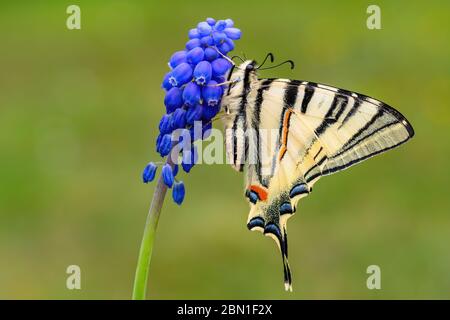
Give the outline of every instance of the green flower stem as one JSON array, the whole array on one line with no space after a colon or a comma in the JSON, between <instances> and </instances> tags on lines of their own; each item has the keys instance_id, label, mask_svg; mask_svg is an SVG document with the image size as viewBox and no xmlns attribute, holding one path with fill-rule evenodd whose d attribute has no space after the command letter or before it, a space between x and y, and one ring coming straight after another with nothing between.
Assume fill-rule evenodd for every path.
<instances>
[{"instance_id":1,"label":"green flower stem","mask_svg":"<svg viewBox=\"0 0 450 320\"><path fill-rule=\"evenodd\" d=\"M167 191L167 187L164 183L162 175L160 175L153 197L148 214L140 249L136 271L132 299L135 300L143 300L146 298L147 284L150 264L156 230L164 199ZM172 167L173 165L169 159L168 162Z\"/></svg>"}]
</instances>

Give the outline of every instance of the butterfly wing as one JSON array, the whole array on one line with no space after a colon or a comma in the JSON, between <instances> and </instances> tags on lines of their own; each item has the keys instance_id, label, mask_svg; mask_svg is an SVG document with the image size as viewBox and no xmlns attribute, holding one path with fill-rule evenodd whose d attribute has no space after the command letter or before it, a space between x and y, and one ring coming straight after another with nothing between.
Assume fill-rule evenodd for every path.
<instances>
[{"instance_id":1,"label":"butterfly wing","mask_svg":"<svg viewBox=\"0 0 450 320\"><path fill-rule=\"evenodd\" d=\"M257 132L257 137L249 135L247 149L257 155L247 160L247 187L246 194L251 204L247 227L251 230L258 230L271 237L275 240L282 254L286 290L292 290L290 270L287 259L287 237L286 222L294 213L299 200L311 192L313 184L322 176L338 172L364 160L400 145L412 137L415 133L408 121L396 110L380 101L356 93L319 84L294 80L272 79L262 79L259 84L253 104L247 108L247 125Z\"/></svg>"}]
</instances>

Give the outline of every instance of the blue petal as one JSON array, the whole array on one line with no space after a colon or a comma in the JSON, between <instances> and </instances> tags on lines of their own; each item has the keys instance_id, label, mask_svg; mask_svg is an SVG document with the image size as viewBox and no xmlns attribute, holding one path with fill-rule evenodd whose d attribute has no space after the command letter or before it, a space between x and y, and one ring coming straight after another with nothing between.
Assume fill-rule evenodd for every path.
<instances>
[{"instance_id":1,"label":"blue petal","mask_svg":"<svg viewBox=\"0 0 450 320\"><path fill-rule=\"evenodd\" d=\"M217 21L214 27L214 30L221 32L227 27L227 25L226 21L222 20L218 20L220 21Z\"/></svg>"},{"instance_id":2,"label":"blue petal","mask_svg":"<svg viewBox=\"0 0 450 320\"><path fill-rule=\"evenodd\" d=\"M198 31L199 31L200 36L206 36L210 34L212 30L211 26L206 22L200 22L197 26Z\"/></svg>"},{"instance_id":3,"label":"blue petal","mask_svg":"<svg viewBox=\"0 0 450 320\"><path fill-rule=\"evenodd\" d=\"M226 28L224 31L227 37L233 40L237 40L241 38L241 30L237 28Z\"/></svg>"},{"instance_id":4,"label":"blue petal","mask_svg":"<svg viewBox=\"0 0 450 320\"><path fill-rule=\"evenodd\" d=\"M202 114L202 105L198 104L194 107L190 107L187 111L186 114L186 123L190 125L193 125L195 121L197 121L201 120Z\"/></svg>"},{"instance_id":5,"label":"blue petal","mask_svg":"<svg viewBox=\"0 0 450 320\"><path fill-rule=\"evenodd\" d=\"M175 110L172 115L171 118L171 127L173 130L183 128L186 126L186 112L184 109L180 108L176 110Z\"/></svg>"},{"instance_id":6,"label":"blue petal","mask_svg":"<svg viewBox=\"0 0 450 320\"><path fill-rule=\"evenodd\" d=\"M223 92L222 86L218 86L216 81L212 80L207 83L207 85L202 88L202 96L204 100L206 106L214 106L218 105L222 96Z\"/></svg>"},{"instance_id":7,"label":"blue petal","mask_svg":"<svg viewBox=\"0 0 450 320\"><path fill-rule=\"evenodd\" d=\"M170 133L170 116L166 114L164 114L161 119L159 125L159 130L161 134L165 134Z\"/></svg>"},{"instance_id":8,"label":"blue petal","mask_svg":"<svg viewBox=\"0 0 450 320\"><path fill-rule=\"evenodd\" d=\"M202 115L202 119L206 121L209 121L217 115L221 108L220 104L216 104L218 105L212 106L203 105ZM220 101L218 102L220 103Z\"/></svg>"},{"instance_id":9,"label":"blue petal","mask_svg":"<svg viewBox=\"0 0 450 320\"><path fill-rule=\"evenodd\" d=\"M200 39L201 45L204 47L212 46L214 45L214 41L212 37L210 36L205 36Z\"/></svg>"},{"instance_id":10,"label":"blue petal","mask_svg":"<svg viewBox=\"0 0 450 320\"><path fill-rule=\"evenodd\" d=\"M183 105L183 101L182 94L183 90L177 87L174 87L168 91L165 96L164 101L164 105L165 103L167 113L171 113L182 106Z\"/></svg>"},{"instance_id":11,"label":"blue petal","mask_svg":"<svg viewBox=\"0 0 450 320\"><path fill-rule=\"evenodd\" d=\"M173 167L173 171L172 169L173 173L173 175L175 178L179 170L179 167L176 163Z\"/></svg>"},{"instance_id":12,"label":"blue petal","mask_svg":"<svg viewBox=\"0 0 450 320\"><path fill-rule=\"evenodd\" d=\"M226 24L226 27L229 28L233 27L234 25L234 21L231 19L227 19L225 20Z\"/></svg>"},{"instance_id":13,"label":"blue petal","mask_svg":"<svg viewBox=\"0 0 450 320\"><path fill-rule=\"evenodd\" d=\"M212 79L218 83L219 84L223 83L227 80L226 79L224 75L218 76L220 75L214 75L214 73Z\"/></svg>"},{"instance_id":14,"label":"blue petal","mask_svg":"<svg viewBox=\"0 0 450 320\"><path fill-rule=\"evenodd\" d=\"M187 62L186 57L186 51L177 51L172 55L170 59L169 64L171 68L174 68L180 64L184 62Z\"/></svg>"},{"instance_id":15,"label":"blue petal","mask_svg":"<svg viewBox=\"0 0 450 320\"><path fill-rule=\"evenodd\" d=\"M200 47L201 45L201 43L199 39L195 38L190 40L186 43L186 48L187 50L191 50L196 47Z\"/></svg>"},{"instance_id":16,"label":"blue petal","mask_svg":"<svg viewBox=\"0 0 450 320\"><path fill-rule=\"evenodd\" d=\"M192 168L195 164L197 162L198 158L197 148L195 146L191 146L191 149L188 151L183 151L182 160L182 167L185 172L189 173Z\"/></svg>"},{"instance_id":17,"label":"blue petal","mask_svg":"<svg viewBox=\"0 0 450 320\"><path fill-rule=\"evenodd\" d=\"M206 21L210 26L214 26L216 22L216 20L212 18L210 18L210 17L206 19Z\"/></svg>"},{"instance_id":18,"label":"blue petal","mask_svg":"<svg viewBox=\"0 0 450 320\"><path fill-rule=\"evenodd\" d=\"M151 162L147 164L147 165L144 169L142 175L143 182L146 183L153 181L154 179L157 168L157 166L153 163Z\"/></svg>"},{"instance_id":19,"label":"blue petal","mask_svg":"<svg viewBox=\"0 0 450 320\"><path fill-rule=\"evenodd\" d=\"M164 134L160 133L157 138L156 143L156 150L159 154L160 150L160 146L162 138Z\"/></svg>"},{"instance_id":20,"label":"blue petal","mask_svg":"<svg viewBox=\"0 0 450 320\"><path fill-rule=\"evenodd\" d=\"M174 182L174 178L171 166L169 164L165 164L162 169L162 174L163 180L167 187L171 188L172 187Z\"/></svg>"},{"instance_id":21,"label":"blue petal","mask_svg":"<svg viewBox=\"0 0 450 320\"><path fill-rule=\"evenodd\" d=\"M173 188L172 195L174 202L178 204L179 205L181 205L184 199L185 195L185 190L184 183L182 181L175 183L175 184Z\"/></svg>"},{"instance_id":22,"label":"blue petal","mask_svg":"<svg viewBox=\"0 0 450 320\"><path fill-rule=\"evenodd\" d=\"M187 63L181 63L174 69L169 77L169 82L175 87L179 87L191 80L193 71L191 66Z\"/></svg>"},{"instance_id":23,"label":"blue petal","mask_svg":"<svg viewBox=\"0 0 450 320\"><path fill-rule=\"evenodd\" d=\"M188 34L189 39L201 38L200 37L200 35L197 29L198 28L193 28L195 29L190 29L189 33Z\"/></svg>"},{"instance_id":24,"label":"blue petal","mask_svg":"<svg viewBox=\"0 0 450 320\"><path fill-rule=\"evenodd\" d=\"M201 91L199 86L194 82L189 82L185 87L183 91L183 99L185 104L189 106L194 106L200 101L201 95Z\"/></svg>"},{"instance_id":25,"label":"blue petal","mask_svg":"<svg viewBox=\"0 0 450 320\"><path fill-rule=\"evenodd\" d=\"M162 88L165 88L163 89L168 90L172 88L173 87L171 83L169 81L170 75L171 77L171 72L168 72L164 77L162 84Z\"/></svg>"},{"instance_id":26,"label":"blue petal","mask_svg":"<svg viewBox=\"0 0 450 320\"><path fill-rule=\"evenodd\" d=\"M160 144L159 152L162 157L163 157L167 156L170 152L172 144L171 138L171 134L165 134L162 138Z\"/></svg>"},{"instance_id":27,"label":"blue petal","mask_svg":"<svg viewBox=\"0 0 450 320\"><path fill-rule=\"evenodd\" d=\"M218 57L218 53L216 49L214 48L209 48L209 47L204 50L204 57L207 61L211 61L210 62L214 60Z\"/></svg>"},{"instance_id":28,"label":"blue petal","mask_svg":"<svg viewBox=\"0 0 450 320\"><path fill-rule=\"evenodd\" d=\"M234 48L234 44L232 40L227 38L224 43L223 43L218 47L219 51L225 55L229 52L233 50Z\"/></svg>"},{"instance_id":29,"label":"blue petal","mask_svg":"<svg viewBox=\"0 0 450 320\"><path fill-rule=\"evenodd\" d=\"M221 58L214 60L211 64L212 66L213 76L221 76L225 74L231 67L231 64L227 60L223 58Z\"/></svg>"},{"instance_id":30,"label":"blue petal","mask_svg":"<svg viewBox=\"0 0 450 320\"><path fill-rule=\"evenodd\" d=\"M212 72L212 68L210 63L206 61L200 61L195 68L193 73L194 79L198 85L204 85L211 80Z\"/></svg>"},{"instance_id":31,"label":"blue petal","mask_svg":"<svg viewBox=\"0 0 450 320\"><path fill-rule=\"evenodd\" d=\"M215 45L219 45L224 42L227 38L226 34L223 32L214 32L212 35L213 40Z\"/></svg>"},{"instance_id":32,"label":"blue petal","mask_svg":"<svg viewBox=\"0 0 450 320\"><path fill-rule=\"evenodd\" d=\"M195 48L194 48L187 53L187 61L192 64L195 65L204 59L204 51L202 48L198 47L197 47Z\"/></svg>"}]
</instances>

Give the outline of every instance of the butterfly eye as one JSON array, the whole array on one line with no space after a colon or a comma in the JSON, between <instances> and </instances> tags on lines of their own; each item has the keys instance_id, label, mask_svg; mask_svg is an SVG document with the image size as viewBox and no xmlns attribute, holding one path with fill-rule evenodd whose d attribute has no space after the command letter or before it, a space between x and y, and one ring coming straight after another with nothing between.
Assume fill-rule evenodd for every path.
<instances>
[{"instance_id":1,"label":"butterfly eye","mask_svg":"<svg viewBox=\"0 0 450 320\"><path fill-rule=\"evenodd\" d=\"M253 64L249 64L246 66L246 70L250 71L254 69L254 65Z\"/></svg>"}]
</instances>

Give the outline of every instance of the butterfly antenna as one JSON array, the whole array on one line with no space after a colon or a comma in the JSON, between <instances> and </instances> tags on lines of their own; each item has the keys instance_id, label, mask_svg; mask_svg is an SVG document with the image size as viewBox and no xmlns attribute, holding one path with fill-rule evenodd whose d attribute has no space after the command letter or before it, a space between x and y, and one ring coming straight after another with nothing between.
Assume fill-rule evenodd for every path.
<instances>
[{"instance_id":1,"label":"butterfly antenna","mask_svg":"<svg viewBox=\"0 0 450 320\"><path fill-rule=\"evenodd\" d=\"M255 69L258 69L262 67L265 63L270 56L270 60L272 64L274 60L274 57L272 53L268 53L261 64L262 65L260 65Z\"/></svg>"},{"instance_id":2,"label":"butterfly antenna","mask_svg":"<svg viewBox=\"0 0 450 320\"><path fill-rule=\"evenodd\" d=\"M218 54L228 61L233 65L235 65L234 61L227 56L225 55L221 52L220 51L217 47L213 46L212 48L216 50Z\"/></svg>"},{"instance_id":3,"label":"butterfly antenna","mask_svg":"<svg viewBox=\"0 0 450 320\"><path fill-rule=\"evenodd\" d=\"M248 59L243 51L242 54L245 60L249 60Z\"/></svg>"},{"instance_id":4,"label":"butterfly antenna","mask_svg":"<svg viewBox=\"0 0 450 320\"><path fill-rule=\"evenodd\" d=\"M295 65L293 61L291 60L287 60L277 65L261 69L258 70L266 70L276 68L281 66L287 63L289 63L291 66L291 70L294 69Z\"/></svg>"},{"instance_id":5,"label":"butterfly antenna","mask_svg":"<svg viewBox=\"0 0 450 320\"><path fill-rule=\"evenodd\" d=\"M239 57L241 56L235 55L231 57L231 60L234 60L234 58L239 58L243 64L245 61L242 59L244 58Z\"/></svg>"}]
</instances>

